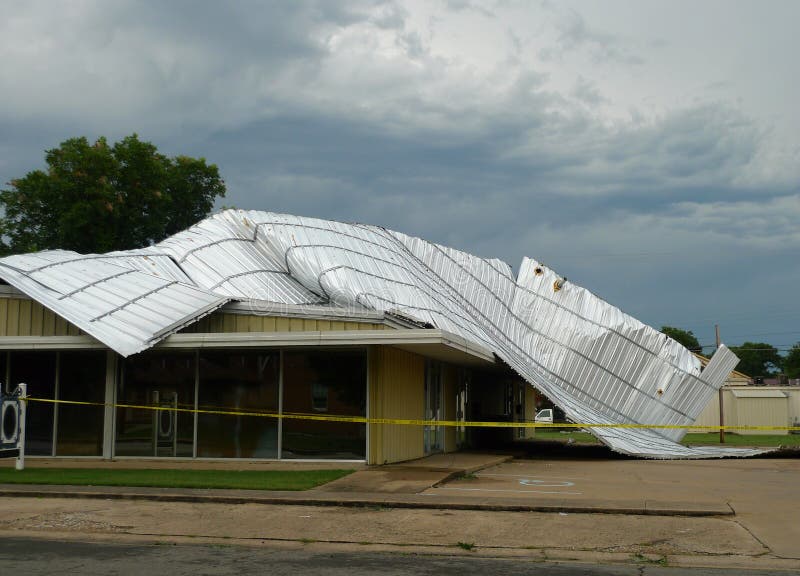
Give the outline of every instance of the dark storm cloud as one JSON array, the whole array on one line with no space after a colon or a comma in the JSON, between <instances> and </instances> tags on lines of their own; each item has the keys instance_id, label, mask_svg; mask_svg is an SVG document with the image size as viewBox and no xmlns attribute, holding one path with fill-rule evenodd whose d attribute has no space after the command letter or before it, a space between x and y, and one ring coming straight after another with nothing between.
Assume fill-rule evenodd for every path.
<instances>
[{"instance_id":1,"label":"dark storm cloud","mask_svg":"<svg viewBox=\"0 0 800 576\"><path fill-rule=\"evenodd\" d=\"M121 137L135 131L167 153L203 156L219 165L230 190L224 204L383 225L483 255L501 257L516 267L522 255L534 256L649 323L681 323L699 333L709 317L729 317L759 290L753 270L781 270L787 281L798 282L800 189L780 178L762 177L766 132L754 119L724 101L668 107L655 114L608 117L598 111L615 103L588 68L560 89L547 72L526 61L526 43L507 21L502 36L511 37L508 59L501 54L495 64L433 46L436 30L411 26L413 7L396 3L268 2L182 2L154 3L137 2L84 4L73 14L36 3L1 9L0 65L11 72L0 86L7 104L0 112L0 178L4 182L42 164L42 151L74 135ZM565 59L569 52L587 52L591 61L636 68L643 60L635 45L573 13L560 21L549 53ZM494 7L456 1L453 14L499 20ZM778 284L774 292L788 298L788 288Z\"/></svg>"}]
</instances>

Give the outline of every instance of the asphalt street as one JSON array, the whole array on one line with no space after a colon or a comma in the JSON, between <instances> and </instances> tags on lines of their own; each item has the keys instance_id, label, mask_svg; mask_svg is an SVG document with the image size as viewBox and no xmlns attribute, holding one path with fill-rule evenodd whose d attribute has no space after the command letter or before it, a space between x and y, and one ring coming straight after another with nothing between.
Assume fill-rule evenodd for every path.
<instances>
[{"instance_id":1,"label":"asphalt street","mask_svg":"<svg viewBox=\"0 0 800 576\"><path fill-rule=\"evenodd\" d=\"M604 565L552 563L522 559L471 558L467 555L444 556L391 553L325 552L302 549L290 550L213 545L90 543L84 542L13 538L2 538L0 542L0 561L3 574L19 576L55 574L138 576L142 574L179 576L267 574L278 576L304 574L339 576L406 575L462 576L472 574L490 574L498 576L522 574L557 576L721 576L800 575L800 572L667 567L649 564L629 565Z\"/></svg>"}]
</instances>

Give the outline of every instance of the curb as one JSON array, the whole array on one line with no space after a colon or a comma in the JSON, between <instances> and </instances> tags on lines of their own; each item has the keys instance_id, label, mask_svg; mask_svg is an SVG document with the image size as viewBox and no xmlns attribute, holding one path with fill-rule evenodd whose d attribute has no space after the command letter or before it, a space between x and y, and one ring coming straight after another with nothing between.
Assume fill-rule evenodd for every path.
<instances>
[{"instance_id":1,"label":"curb","mask_svg":"<svg viewBox=\"0 0 800 576\"><path fill-rule=\"evenodd\" d=\"M431 487L435 488L445 484L461 476L474 473L478 471L511 461L515 458L514 454L509 456L490 462L460 469L452 471L440 480L434 483Z\"/></svg>"},{"instance_id":2,"label":"curb","mask_svg":"<svg viewBox=\"0 0 800 576\"><path fill-rule=\"evenodd\" d=\"M544 503L529 504L517 503L496 503L455 501L425 501L413 496L405 499L388 497L383 495L355 497L336 497L334 493L327 493L325 497L310 497L291 494L269 495L247 495L218 493L212 494L193 493L185 490L173 492L126 492L97 489L86 491L70 490L65 487L54 487L48 490L26 489L6 485L0 487L0 497L129 500L188 503L248 504L362 508L368 507L509 512L527 512L581 514L601 514L696 517L723 516L732 516L736 514L729 505L716 507L685 509L644 503L641 507L584 504Z\"/></svg>"}]
</instances>

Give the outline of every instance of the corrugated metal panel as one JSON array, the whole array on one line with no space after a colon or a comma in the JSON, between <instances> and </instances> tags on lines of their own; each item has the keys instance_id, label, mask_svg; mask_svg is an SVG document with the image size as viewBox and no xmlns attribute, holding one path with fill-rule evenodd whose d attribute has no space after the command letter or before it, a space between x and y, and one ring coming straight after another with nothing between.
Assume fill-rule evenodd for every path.
<instances>
[{"instance_id":1,"label":"corrugated metal panel","mask_svg":"<svg viewBox=\"0 0 800 576\"><path fill-rule=\"evenodd\" d=\"M701 374L699 361L682 346L570 282L555 290L558 274L534 260L525 259L515 280L508 265L374 226L351 224L263 212L230 210L216 215L148 250L148 258L160 253L169 255L196 287L178 283L172 288L157 283L164 280L103 259L83 260L46 274L44 290L30 269L55 256L63 261L65 253L52 252L0 259L0 271L7 280L102 341L128 351L146 348L171 325L159 327L157 313L188 319L214 307L220 297L298 306L324 304L357 310L392 311L455 334L493 351L530 383L540 389L576 421L592 424L628 424L691 425L722 383L737 359L723 347ZM725 456L755 453L730 449L687 448L677 443L685 430L589 428L597 437L619 452L660 458ZM302 320L290 319L276 330L303 330ZM20 272L13 267L13 258L22 258L29 271ZM224 319L221 326L228 332L235 323ZM361 325L344 322L346 329L360 329ZM118 334L129 344L122 347Z\"/></svg>"},{"instance_id":2,"label":"corrugated metal panel","mask_svg":"<svg viewBox=\"0 0 800 576\"><path fill-rule=\"evenodd\" d=\"M424 395L425 359L415 354L389 347L381 346L372 348L370 352L370 418L397 418L420 419L424 418ZM370 440L368 463L373 464L382 464L408 460L424 457L423 431L421 426L389 425L371 425L369 435Z\"/></svg>"},{"instance_id":3,"label":"corrugated metal panel","mask_svg":"<svg viewBox=\"0 0 800 576\"><path fill-rule=\"evenodd\" d=\"M733 395L737 398L786 398L787 394L779 390L754 390L732 390Z\"/></svg>"},{"instance_id":4,"label":"corrugated metal panel","mask_svg":"<svg viewBox=\"0 0 800 576\"><path fill-rule=\"evenodd\" d=\"M787 395L775 396L737 396L736 403L737 418L739 425L756 426L787 426L789 422L789 407ZM736 432L746 435L786 435L789 431L761 430L743 430Z\"/></svg>"},{"instance_id":5,"label":"corrugated metal panel","mask_svg":"<svg viewBox=\"0 0 800 576\"><path fill-rule=\"evenodd\" d=\"M320 304L328 301L325 297L313 292L293 278L282 253L276 252L258 233L258 229L246 216L241 218L228 218L223 214L205 221L160 243L157 248L172 256L200 287L241 300L260 300L290 304Z\"/></svg>"},{"instance_id":6,"label":"corrugated metal panel","mask_svg":"<svg viewBox=\"0 0 800 576\"><path fill-rule=\"evenodd\" d=\"M121 257L118 262L112 257L83 256L68 251L48 251L32 254L10 256L0 260L0 277L77 327L96 338L122 355L127 356L148 348L196 317L204 315L225 304L228 299L170 278L160 277L132 268L128 257Z\"/></svg>"},{"instance_id":7,"label":"corrugated metal panel","mask_svg":"<svg viewBox=\"0 0 800 576\"><path fill-rule=\"evenodd\" d=\"M709 401L694 423L699 426L709 426L709 429L694 429L690 432L718 432L719 428L713 429L719 425L719 399L717 394L709 400ZM738 425L737 412L735 406L735 399L730 390L726 389L723 392L723 399L724 421L727 426L734 426Z\"/></svg>"},{"instance_id":8,"label":"corrugated metal panel","mask_svg":"<svg viewBox=\"0 0 800 576\"><path fill-rule=\"evenodd\" d=\"M788 391L789 399L789 421L791 426L800 426L800 388L796 388Z\"/></svg>"}]
</instances>

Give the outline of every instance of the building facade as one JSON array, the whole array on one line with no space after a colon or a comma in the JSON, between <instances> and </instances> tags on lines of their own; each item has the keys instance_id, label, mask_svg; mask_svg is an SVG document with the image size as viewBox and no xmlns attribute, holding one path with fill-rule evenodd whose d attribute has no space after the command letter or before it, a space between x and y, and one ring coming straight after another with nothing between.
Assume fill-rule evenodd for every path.
<instances>
[{"instance_id":1,"label":"building facade","mask_svg":"<svg viewBox=\"0 0 800 576\"><path fill-rule=\"evenodd\" d=\"M198 320L150 349L125 358L17 290L5 285L0 293L0 373L7 393L24 381L28 386L26 453L30 456L116 458L200 458L356 460L379 464L408 460L488 441L487 433L454 426L384 423L380 420L464 421L469 420L531 421L536 407L532 387L514 375L486 349L437 329L409 327L378 313L346 318L305 311L302 315L257 312L232 304ZM503 429L502 440L524 437L528 432Z\"/></svg>"}]
</instances>

